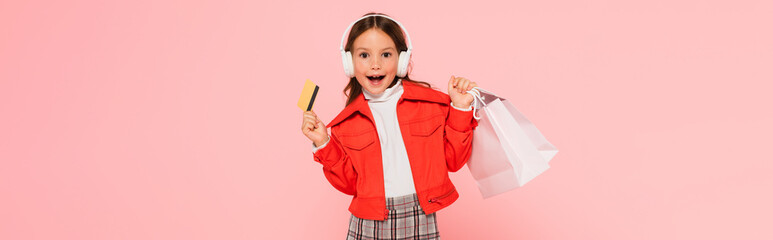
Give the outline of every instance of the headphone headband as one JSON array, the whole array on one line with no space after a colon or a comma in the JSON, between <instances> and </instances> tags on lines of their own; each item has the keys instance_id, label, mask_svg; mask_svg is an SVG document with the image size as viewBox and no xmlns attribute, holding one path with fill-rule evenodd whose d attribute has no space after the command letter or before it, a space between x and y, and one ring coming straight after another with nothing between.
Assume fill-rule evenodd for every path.
<instances>
[{"instance_id":1,"label":"headphone headband","mask_svg":"<svg viewBox=\"0 0 773 240\"><path fill-rule=\"evenodd\" d=\"M412 45L409 34L408 33L406 29L401 23L390 17L382 14L370 14L372 15L367 15L360 18L350 24L344 32L341 41L339 50L344 53L344 41L346 38L347 33L350 31L354 24L355 24L361 20L369 17L378 16L386 18L394 22L401 28L405 35L407 40L407 52L411 53L412 49Z\"/></svg>"}]
</instances>

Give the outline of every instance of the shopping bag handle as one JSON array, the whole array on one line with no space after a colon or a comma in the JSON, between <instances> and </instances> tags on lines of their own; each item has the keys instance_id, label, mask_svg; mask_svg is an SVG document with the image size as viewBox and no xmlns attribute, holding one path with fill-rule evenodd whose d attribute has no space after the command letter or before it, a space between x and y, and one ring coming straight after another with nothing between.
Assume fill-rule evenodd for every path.
<instances>
[{"instance_id":1,"label":"shopping bag handle","mask_svg":"<svg viewBox=\"0 0 773 240\"><path fill-rule=\"evenodd\" d=\"M479 109L478 104L475 103L478 102L483 106L484 106L485 108L486 104L484 100L484 97L481 96L480 91L481 90L486 91L481 88L477 87L474 87L470 90L466 92L470 94L474 97L472 105L473 107L473 115L474 119L478 120L482 119L481 118L477 113Z\"/></svg>"}]
</instances>

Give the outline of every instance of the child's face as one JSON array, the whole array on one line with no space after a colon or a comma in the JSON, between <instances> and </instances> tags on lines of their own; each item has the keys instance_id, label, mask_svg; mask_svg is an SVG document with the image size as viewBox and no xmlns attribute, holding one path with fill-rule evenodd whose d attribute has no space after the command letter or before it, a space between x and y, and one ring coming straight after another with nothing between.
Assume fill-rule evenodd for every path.
<instances>
[{"instance_id":1,"label":"child's face","mask_svg":"<svg viewBox=\"0 0 773 240\"><path fill-rule=\"evenodd\" d=\"M395 45L391 38L384 32L379 29L373 28L364 32L354 40L352 47L352 53L355 76L360 85L366 90L373 94L381 94L394 80L397 71L397 67L399 56Z\"/></svg>"}]
</instances>

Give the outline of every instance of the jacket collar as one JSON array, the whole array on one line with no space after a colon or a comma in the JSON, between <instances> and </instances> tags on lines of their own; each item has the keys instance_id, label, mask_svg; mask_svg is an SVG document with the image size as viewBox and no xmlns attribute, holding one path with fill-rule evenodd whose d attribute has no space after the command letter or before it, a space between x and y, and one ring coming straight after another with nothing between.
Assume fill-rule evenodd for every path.
<instances>
[{"instance_id":1,"label":"jacket collar","mask_svg":"<svg viewBox=\"0 0 773 240\"><path fill-rule=\"evenodd\" d=\"M444 94L431 88L427 88L418 84L406 81L402 81L404 91L398 101L398 105L404 100L424 101L440 103L441 104L449 104L449 98ZM359 112L368 117L373 122L371 111L367 101L361 92L354 101L343 109L326 127L333 127L355 113Z\"/></svg>"}]
</instances>

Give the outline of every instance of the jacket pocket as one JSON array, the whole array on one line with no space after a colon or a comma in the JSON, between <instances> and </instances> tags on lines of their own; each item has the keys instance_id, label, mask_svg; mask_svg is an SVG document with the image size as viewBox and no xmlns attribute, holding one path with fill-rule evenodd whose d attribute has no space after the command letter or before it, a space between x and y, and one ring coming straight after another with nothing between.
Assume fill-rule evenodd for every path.
<instances>
[{"instance_id":1,"label":"jacket pocket","mask_svg":"<svg viewBox=\"0 0 773 240\"><path fill-rule=\"evenodd\" d=\"M446 198L450 197L453 193L455 190L452 189L452 190L446 193L439 196L434 197L429 199L428 201L429 203L442 202L446 200Z\"/></svg>"},{"instance_id":2,"label":"jacket pocket","mask_svg":"<svg viewBox=\"0 0 773 240\"><path fill-rule=\"evenodd\" d=\"M411 135L418 136L424 136L422 137L430 136L436 132L441 126L443 122L440 117L433 117L428 119L415 122L410 124L410 131Z\"/></svg>"},{"instance_id":3,"label":"jacket pocket","mask_svg":"<svg viewBox=\"0 0 773 240\"><path fill-rule=\"evenodd\" d=\"M350 149L359 151L369 146L374 143L376 139L374 130L368 130L363 132L357 133L343 133L339 135L340 143L345 147Z\"/></svg>"}]
</instances>

